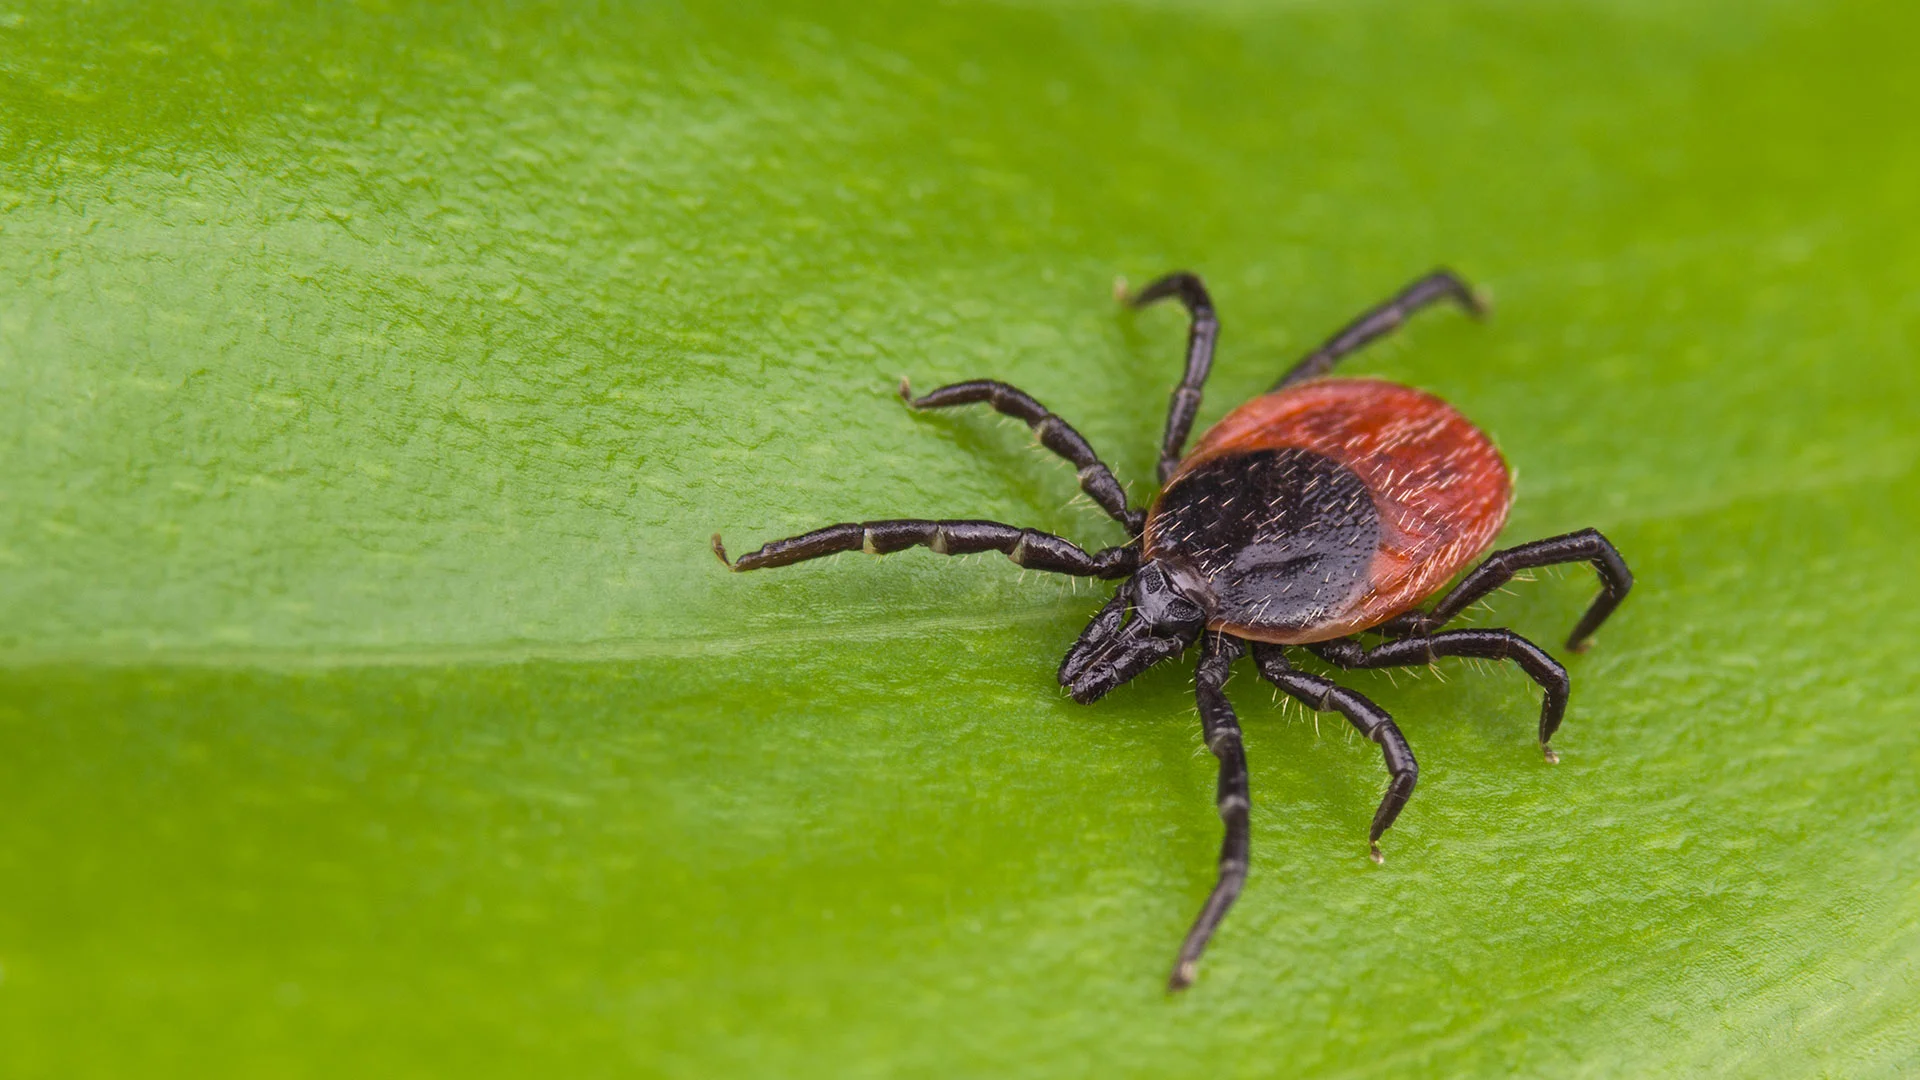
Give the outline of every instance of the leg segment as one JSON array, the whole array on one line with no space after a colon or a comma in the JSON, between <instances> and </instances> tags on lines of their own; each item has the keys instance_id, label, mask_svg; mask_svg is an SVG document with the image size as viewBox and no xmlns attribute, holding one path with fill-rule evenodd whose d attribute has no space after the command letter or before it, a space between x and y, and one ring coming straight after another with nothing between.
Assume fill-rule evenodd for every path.
<instances>
[{"instance_id":1,"label":"leg segment","mask_svg":"<svg viewBox=\"0 0 1920 1080\"><path fill-rule=\"evenodd\" d=\"M1138 567L1138 553L1132 546L1113 547L1091 554L1062 538L1047 533L988 521L964 520L937 521L908 519L837 524L771 543L728 564L732 570L741 571L780 566L856 549L875 554L886 554L921 545L941 554L957 555L996 550L1005 553L1015 563L1023 567L1078 576L1110 578L1126 577ZM728 558L717 533L711 542L716 555L726 564Z\"/></svg>"},{"instance_id":2,"label":"leg segment","mask_svg":"<svg viewBox=\"0 0 1920 1080\"><path fill-rule=\"evenodd\" d=\"M1178 464L1202 397L1202 387L1210 372L1219 326L1211 300L1200 278L1190 272L1175 272L1155 280L1137 293L1123 299L1129 306L1137 309L1168 297L1177 297L1191 317L1185 372L1171 399L1158 469L1159 479L1163 485Z\"/></svg>"},{"instance_id":3,"label":"leg segment","mask_svg":"<svg viewBox=\"0 0 1920 1080\"><path fill-rule=\"evenodd\" d=\"M1294 669L1286 660L1283 647L1257 642L1253 651L1260 673L1277 687L1315 711L1339 711L1363 734L1381 747L1391 783L1378 806L1370 831L1371 856L1377 862L1383 860L1377 843L1402 810L1417 784L1418 766L1411 749L1388 713L1364 696L1324 678Z\"/></svg>"},{"instance_id":4,"label":"leg segment","mask_svg":"<svg viewBox=\"0 0 1920 1080\"><path fill-rule=\"evenodd\" d=\"M1099 458L1084 438L1073 428L1026 393L1006 383L981 379L941 387L915 399L906 380L901 380L900 395L913 409L931 409L985 402L998 412L1027 422L1042 444L1077 467L1081 489L1109 515L1126 527L1131 535L1140 534L1145 514L1128 508L1126 495L1108 467Z\"/></svg>"},{"instance_id":5,"label":"leg segment","mask_svg":"<svg viewBox=\"0 0 1920 1080\"><path fill-rule=\"evenodd\" d=\"M1576 562L1590 562L1598 573L1603 588L1568 636L1567 647L1576 652L1584 651L1589 636L1598 629L1629 592L1633 583L1633 576L1615 547L1596 529L1589 529L1528 543L1494 553L1461 581L1428 612L1405 615L1382 625L1381 631L1392 634L1428 635L1479 600L1509 582L1517 571Z\"/></svg>"},{"instance_id":6,"label":"leg segment","mask_svg":"<svg viewBox=\"0 0 1920 1080\"><path fill-rule=\"evenodd\" d=\"M1297 363L1271 389L1277 390L1304 380L1326 374L1344 357L1397 328L1419 310L1441 300L1452 300L1475 316L1484 315L1485 306L1463 280L1449 270L1437 269L1409 284L1389 300L1365 312Z\"/></svg>"},{"instance_id":7,"label":"leg segment","mask_svg":"<svg viewBox=\"0 0 1920 1080\"><path fill-rule=\"evenodd\" d=\"M1443 657L1464 657L1513 661L1544 691L1539 720L1539 743L1549 763L1558 761L1549 741L1562 722L1570 693L1570 681L1565 668L1537 645L1508 629L1446 631L1429 636L1398 639L1370 649L1349 638L1308 646L1318 657L1344 669L1416 666L1429 664Z\"/></svg>"},{"instance_id":8,"label":"leg segment","mask_svg":"<svg viewBox=\"0 0 1920 1080\"><path fill-rule=\"evenodd\" d=\"M1244 646L1239 640L1210 632L1203 636L1203 650L1196 677L1196 695L1207 746L1220 762L1216 805L1225 827L1216 883L1183 942L1168 983L1170 991L1182 990L1194 982L1198 961L1210 939L1243 888L1250 860L1250 802L1247 767L1238 720L1222 690L1233 662L1243 654Z\"/></svg>"}]
</instances>

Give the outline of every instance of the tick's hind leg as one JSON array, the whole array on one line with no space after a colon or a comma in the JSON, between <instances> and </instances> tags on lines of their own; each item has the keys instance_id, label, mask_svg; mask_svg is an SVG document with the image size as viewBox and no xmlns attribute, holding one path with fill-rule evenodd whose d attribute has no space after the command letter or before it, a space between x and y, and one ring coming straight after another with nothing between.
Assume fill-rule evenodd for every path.
<instances>
[{"instance_id":1,"label":"tick's hind leg","mask_svg":"<svg viewBox=\"0 0 1920 1080\"><path fill-rule=\"evenodd\" d=\"M1295 364L1271 389L1276 390L1307 379L1326 374L1343 358L1399 327L1421 309L1441 300L1451 300L1476 317L1485 313L1485 305L1463 280L1449 270L1438 269L1410 283L1389 300L1365 312Z\"/></svg>"},{"instance_id":2,"label":"tick's hind leg","mask_svg":"<svg viewBox=\"0 0 1920 1080\"><path fill-rule=\"evenodd\" d=\"M1181 381L1171 397L1158 468L1159 480L1164 484L1179 462L1202 398L1202 389L1210 372L1219 325L1210 296L1200 278L1193 273L1181 271L1159 277L1135 294L1121 294L1121 301L1136 309L1169 297L1177 297L1191 315L1185 370Z\"/></svg>"},{"instance_id":3,"label":"tick's hind leg","mask_svg":"<svg viewBox=\"0 0 1920 1080\"><path fill-rule=\"evenodd\" d=\"M1566 642L1569 649L1583 652L1591 634L1595 632L1630 591L1634 578L1620 554L1599 531L1592 528L1524 544L1492 554L1465 577L1429 611L1408 613L1380 626L1381 631L1392 636L1429 634L1512 579L1516 571L1577 562L1590 562L1598 573L1603 589L1582 616Z\"/></svg>"},{"instance_id":4,"label":"tick's hind leg","mask_svg":"<svg viewBox=\"0 0 1920 1080\"><path fill-rule=\"evenodd\" d=\"M1549 742L1563 720L1571 684L1565 668L1533 642L1507 629L1477 629L1443 632L1429 636L1404 638L1369 648L1349 638L1309 646L1316 655L1341 668L1385 668L1426 665L1446 656L1514 661L1543 691L1538 733L1540 747L1548 762L1559 761Z\"/></svg>"},{"instance_id":5,"label":"tick's hind leg","mask_svg":"<svg viewBox=\"0 0 1920 1080\"><path fill-rule=\"evenodd\" d=\"M1363 695L1319 676L1296 670L1287 661L1282 646L1256 642L1253 656L1262 675L1284 692L1316 711L1339 711L1364 735L1379 745L1391 779L1376 812L1370 832L1370 853L1375 862L1382 861L1378 841L1399 815L1417 784L1418 766L1409 746L1389 714Z\"/></svg>"},{"instance_id":6,"label":"tick's hind leg","mask_svg":"<svg viewBox=\"0 0 1920 1080\"><path fill-rule=\"evenodd\" d=\"M1111 547L1092 554L1062 538L1043 532L989 521L900 519L838 524L770 543L730 563L718 533L711 539L714 553L735 572L785 565L846 551L863 550L873 554L886 554L921 545L941 554L958 555L995 550L1006 554L1017 566L1078 576L1113 578L1129 576L1138 566L1138 553L1132 546Z\"/></svg>"},{"instance_id":7,"label":"tick's hind leg","mask_svg":"<svg viewBox=\"0 0 1920 1080\"><path fill-rule=\"evenodd\" d=\"M989 380L977 380L943 386L915 399L906 380L901 380L900 395L914 409L942 408L984 402L999 412L1027 422L1043 445L1076 466L1081 489L1103 510L1126 528L1131 536L1140 534L1145 514L1128 508L1126 495L1108 467L1100 459L1084 438L1068 423L1049 411L1030 395L1006 383Z\"/></svg>"},{"instance_id":8,"label":"tick's hind leg","mask_svg":"<svg viewBox=\"0 0 1920 1080\"><path fill-rule=\"evenodd\" d=\"M1210 939L1243 888L1250 860L1250 801L1247 766L1237 717L1222 690L1233 662L1243 654L1244 647L1240 640L1209 632L1203 638L1203 650L1196 674L1196 694L1206 745L1219 761L1216 804L1224 825L1224 837L1218 863L1218 879L1184 940L1168 982L1170 992L1184 989L1194 981L1199 960Z\"/></svg>"}]
</instances>

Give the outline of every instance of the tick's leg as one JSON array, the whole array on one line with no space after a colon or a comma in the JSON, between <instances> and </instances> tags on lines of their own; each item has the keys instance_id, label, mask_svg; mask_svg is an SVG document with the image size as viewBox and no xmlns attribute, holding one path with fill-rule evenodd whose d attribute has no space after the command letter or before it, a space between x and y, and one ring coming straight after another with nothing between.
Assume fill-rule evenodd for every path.
<instances>
[{"instance_id":1,"label":"tick's leg","mask_svg":"<svg viewBox=\"0 0 1920 1080\"><path fill-rule=\"evenodd\" d=\"M1242 655L1244 647L1240 640L1208 632L1203 638L1203 650L1196 675L1196 692L1205 743L1219 761L1216 806L1224 824L1224 838L1219 858L1217 881L1183 942L1168 984L1170 991L1182 990L1193 983L1199 959L1216 929L1241 892L1248 870L1250 854L1250 802L1247 767L1238 720L1223 691L1232 663Z\"/></svg>"},{"instance_id":2,"label":"tick's leg","mask_svg":"<svg viewBox=\"0 0 1920 1080\"><path fill-rule=\"evenodd\" d=\"M900 388L902 398L914 409L943 408L986 401L997 412L1026 421L1043 445L1076 466L1082 491L1133 535L1140 533L1145 514L1128 508L1126 495L1108 467L1099 458L1084 438L1067 422L1053 414L1027 393L1001 381L977 380L943 386L915 399L903 378Z\"/></svg>"},{"instance_id":3,"label":"tick's leg","mask_svg":"<svg viewBox=\"0 0 1920 1080\"><path fill-rule=\"evenodd\" d=\"M1111 547L1092 554L1064 539L1044 532L988 521L966 520L915 520L907 519L835 524L794 537L772 542L728 564L735 572L785 565L850 550L863 550L872 554L886 554L921 545L943 555L959 555L995 550L1005 553L1014 563L1027 568L1079 576L1114 578L1129 576L1138 566L1138 551L1131 546ZM711 546L723 563L729 562L717 533Z\"/></svg>"},{"instance_id":4,"label":"tick's leg","mask_svg":"<svg viewBox=\"0 0 1920 1080\"><path fill-rule=\"evenodd\" d=\"M1479 600L1509 582L1518 570L1589 561L1597 571L1603 588L1569 635L1566 646L1575 652L1584 651L1589 636L1598 629L1629 592L1633 583L1632 574L1614 546L1595 528L1524 544L1492 554L1462 580L1428 612L1410 612L1379 627L1391 636L1430 634Z\"/></svg>"},{"instance_id":5,"label":"tick's leg","mask_svg":"<svg viewBox=\"0 0 1920 1080\"><path fill-rule=\"evenodd\" d=\"M1304 380L1326 374L1344 357L1396 329L1419 310L1438 301L1450 299L1475 316L1483 315L1486 309L1484 303L1463 280L1449 270L1438 269L1410 283L1391 299L1365 312L1298 362L1271 389L1276 390Z\"/></svg>"},{"instance_id":6,"label":"tick's leg","mask_svg":"<svg viewBox=\"0 0 1920 1080\"><path fill-rule=\"evenodd\" d=\"M1369 648L1350 638L1308 646L1317 656L1341 668L1383 668L1427 665L1445 656L1514 661L1543 691L1538 733L1541 750L1550 763L1558 760L1549 742L1563 720L1571 683L1565 668L1536 644L1508 629L1478 629L1441 632L1430 636L1404 638Z\"/></svg>"},{"instance_id":7,"label":"tick's leg","mask_svg":"<svg viewBox=\"0 0 1920 1080\"><path fill-rule=\"evenodd\" d=\"M1202 397L1202 388L1209 374L1219 327L1212 302L1200 278L1190 272L1175 272L1156 279L1138 292L1121 299L1131 307L1140 308L1168 297L1177 297L1189 313L1191 319L1184 377L1171 398L1158 468L1159 479L1164 484L1178 464Z\"/></svg>"},{"instance_id":8,"label":"tick's leg","mask_svg":"<svg viewBox=\"0 0 1920 1080\"><path fill-rule=\"evenodd\" d=\"M1370 852L1375 862L1382 861L1378 840L1393 823L1415 789L1419 770L1413 753L1389 714L1363 695L1324 678L1294 669L1287 661L1282 647L1257 642L1253 651L1260 673L1277 687L1315 711L1339 711L1363 734L1381 747L1391 783L1376 811L1370 831Z\"/></svg>"}]
</instances>

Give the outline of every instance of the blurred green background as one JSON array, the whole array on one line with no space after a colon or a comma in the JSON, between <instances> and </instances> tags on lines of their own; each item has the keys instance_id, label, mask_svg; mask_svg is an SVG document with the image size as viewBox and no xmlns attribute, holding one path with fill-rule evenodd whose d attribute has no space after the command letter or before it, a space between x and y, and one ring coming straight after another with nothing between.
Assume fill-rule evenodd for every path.
<instances>
[{"instance_id":1,"label":"blurred green background","mask_svg":"<svg viewBox=\"0 0 1920 1080\"><path fill-rule=\"evenodd\" d=\"M1848 1L856 4L850 6L26 2L0 8L0 1072L8 1076L713 1075L1910 1075L1920 1070L1920 584L1917 579L1920 288L1919 8ZM1424 766L1420 790L1372 866L1365 830L1385 777L1373 746L1236 677L1254 781L1254 876L1190 993L1163 996L1165 966L1211 879L1219 831L1187 673L1171 664L1089 709L1059 694L1052 668L1101 594L987 558L855 557L733 578L705 550L716 528L738 549L829 521L891 515L1003 518L1100 544L1119 538L1022 428L987 414L908 415L893 383L1004 377L1069 417L1143 500L1184 333L1177 311L1116 312L1110 282L1187 266L1207 275L1226 328L1202 423L1262 388L1301 350L1412 275L1444 261L1485 287L1498 309L1485 325L1438 312L1350 365L1441 392L1492 432L1519 472L1509 543L1594 524L1627 553L1640 588L1582 658L1556 769L1532 745L1536 692L1515 670L1448 663L1437 678L1350 677L1398 716ZM1584 569L1517 586L1478 616L1556 642L1594 589Z\"/></svg>"}]
</instances>

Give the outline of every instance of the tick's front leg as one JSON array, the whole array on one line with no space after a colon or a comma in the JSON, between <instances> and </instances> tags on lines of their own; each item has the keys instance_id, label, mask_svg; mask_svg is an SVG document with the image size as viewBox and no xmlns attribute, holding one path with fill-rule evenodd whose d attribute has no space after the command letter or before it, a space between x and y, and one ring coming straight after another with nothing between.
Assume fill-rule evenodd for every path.
<instances>
[{"instance_id":1,"label":"tick's front leg","mask_svg":"<svg viewBox=\"0 0 1920 1080\"><path fill-rule=\"evenodd\" d=\"M1168 983L1169 991L1180 991L1191 985L1197 973L1197 964L1209 941L1242 890L1248 872L1250 857L1250 801L1247 766L1237 717L1222 690L1233 662L1244 653L1242 641L1210 632L1203 639L1203 650L1196 677L1196 693L1206 744L1220 762L1216 804L1225 829L1219 860L1217 881L1184 941Z\"/></svg>"}]
</instances>

